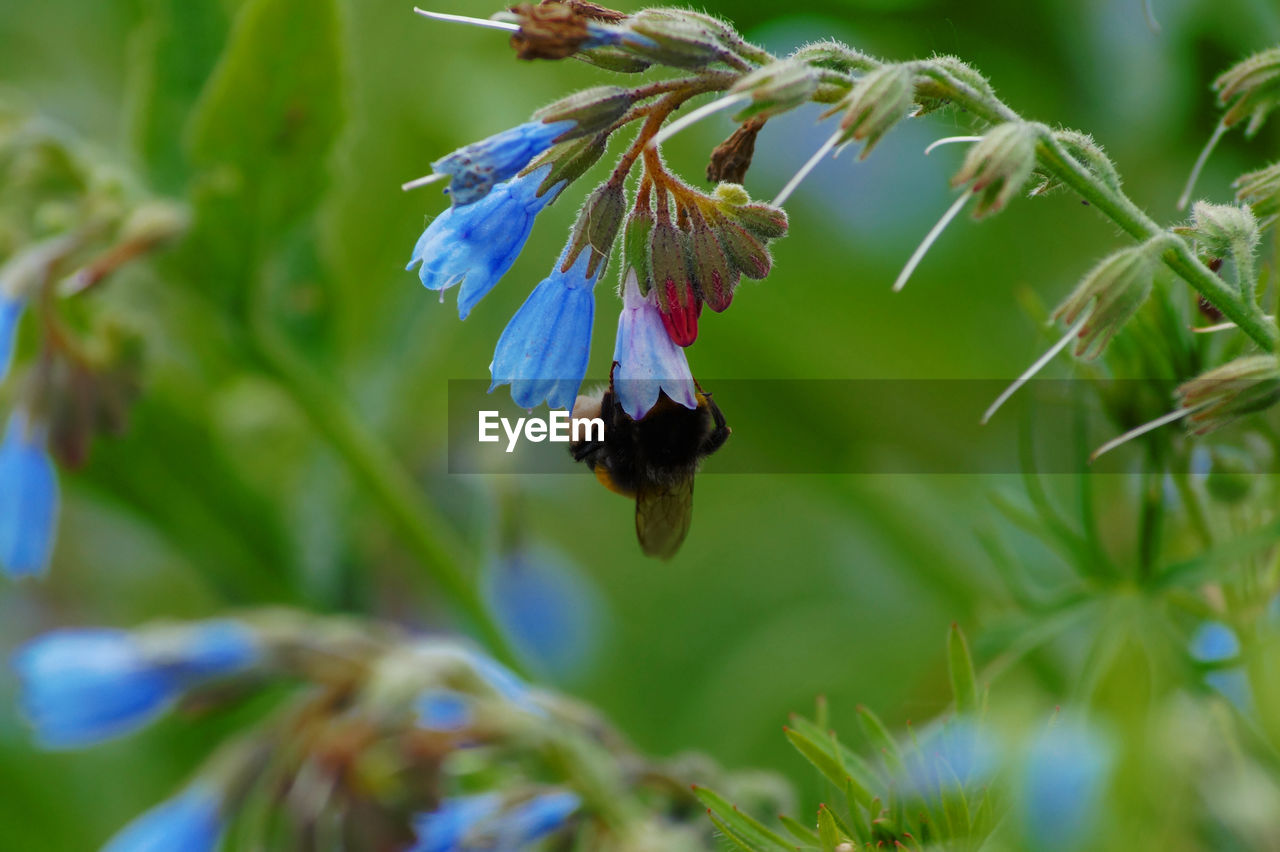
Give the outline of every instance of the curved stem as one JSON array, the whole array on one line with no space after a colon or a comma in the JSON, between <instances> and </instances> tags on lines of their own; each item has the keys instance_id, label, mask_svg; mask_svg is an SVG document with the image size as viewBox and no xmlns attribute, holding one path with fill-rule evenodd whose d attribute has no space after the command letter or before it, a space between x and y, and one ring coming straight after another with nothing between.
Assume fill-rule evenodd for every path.
<instances>
[{"instance_id":1,"label":"curved stem","mask_svg":"<svg viewBox=\"0 0 1280 852\"><path fill-rule=\"evenodd\" d=\"M406 546L439 586L468 617L489 651L504 663L516 668L520 666L504 634L487 610L473 580L461 567L469 560L464 545L435 510L422 496L418 486L382 445L374 439L340 399L338 395L281 336L259 308L249 310L250 340L261 363L281 385L392 521Z\"/></svg>"}]
</instances>

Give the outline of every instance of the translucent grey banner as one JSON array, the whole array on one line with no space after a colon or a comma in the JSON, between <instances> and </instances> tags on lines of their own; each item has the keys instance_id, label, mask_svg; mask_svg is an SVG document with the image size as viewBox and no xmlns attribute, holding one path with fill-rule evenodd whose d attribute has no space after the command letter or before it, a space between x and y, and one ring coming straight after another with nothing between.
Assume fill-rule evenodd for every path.
<instances>
[{"instance_id":1,"label":"translucent grey banner","mask_svg":"<svg viewBox=\"0 0 1280 852\"><path fill-rule=\"evenodd\" d=\"M1148 381L1034 380L1021 389L985 426L979 422L984 412L1009 385L1007 380L730 380L700 380L701 387L712 395L733 432L722 448L703 463L704 473L748 474L866 474L927 473L931 474L1125 472L1143 469L1148 463L1151 437L1140 439L1090 463L1091 452L1132 426L1172 410L1174 384ZM589 471L571 458L569 420L542 407L527 411L517 408L505 386L488 394L488 380L449 380L448 472L456 474L558 474ZM1195 442L1180 421L1163 427L1154 439L1164 446L1170 438ZM1232 442L1241 436L1237 425L1214 434L1214 442ZM603 380L583 384L584 392L607 385ZM1125 422L1117 423L1106 411L1120 412Z\"/></svg>"}]
</instances>

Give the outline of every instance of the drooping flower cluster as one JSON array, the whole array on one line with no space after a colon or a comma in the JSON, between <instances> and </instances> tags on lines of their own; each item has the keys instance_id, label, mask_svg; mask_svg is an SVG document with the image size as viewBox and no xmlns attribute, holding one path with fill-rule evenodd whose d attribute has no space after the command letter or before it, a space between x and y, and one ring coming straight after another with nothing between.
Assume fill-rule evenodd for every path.
<instances>
[{"instance_id":1,"label":"drooping flower cluster","mask_svg":"<svg viewBox=\"0 0 1280 852\"><path fill-rule=\"evenodd\" d=\"M694 76L632 88L602 87L582 92L539 112L533 120L456 151L434 163L435 175L405 186L419 185L447 175L453 206L427 226L409 263L430 290L461 284L457 308L463 318L510 268L530 233L533 218L598 160L611 133L643 118L640 132L611 175L590 194L551 274L536 286L500 336L490 368L493 388L509 384L515 403L571 409L589 367L596 287L620 239L627 257L619 272L623 300L612 370L626 412L641 419L663 393L690 409L697 405L684 348L696 341L702 305L725 311L741 277L764 278L772 265L767 243L786 234L786 217L778 207L751 202L740 186L722 183L711 195L689 187L663 167L656 137L665 119L687 100L705 92L721 90L748 76L747 101L757 89L774 93L752 113L758 123L784 87L808 93L817 85L813 73L750 76L751 64L744 56L755 50L719 21L687 11L649 10L630 16L580 2L517 6L513 23L477 22L513 31L513 44L523 58L558 58L575 55L613 70L641 71L655 64L700 72ZM638 164L641 174L629 215L626 182Z\"/></svg>"},{"instance_id":2,"label":"drooping flower cluster","mask_svg":"<svg viewBox=\"0 0 1280 852\"><path fill-rule=\"evenodd\" d=\"M419 852L490 852L557 848L590 840L602 852L634 852L637 837L663 848L710 852L714 839L691 808L686 819L672 817L692 780L734 784L717 772L677 778L659 763L643 760L612 734L593 713L560 696L535 689L509 668L462 642L411 637L389 626L275 610L247 614L240 619L148 626L133 630L63 630L33 639L14 655L24 713L45 748L82 747L137 730L163 713L189 703L205 712L245 696L254 686L284 679L304 685L261 723L221 745L180 792L128 824L106 843L105 852L168 850L213 852L234 823L237 841L260 843L268 838L243 834L241 811L274 812L271 848L305 848L299 837L312 817L296 808L297 799L328 791L315 805L340 816L336 823L345 848L383 848Z\"/></svg>"}]
</instances>

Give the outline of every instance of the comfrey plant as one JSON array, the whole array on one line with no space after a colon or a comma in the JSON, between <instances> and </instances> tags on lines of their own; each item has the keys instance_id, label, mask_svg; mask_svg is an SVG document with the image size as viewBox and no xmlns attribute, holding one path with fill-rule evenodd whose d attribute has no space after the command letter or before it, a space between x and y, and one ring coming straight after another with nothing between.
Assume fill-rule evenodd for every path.
<instances>
[{"instance_id":1,"label":"comfrey plant","mask_svg":"<svg viewBox=\"0 0 1280 852\"><path fill-rule=\"evenodd\" d=\"M6 188L0 203L0 287L0 380L7 391L7 425L0 446L0 570L12 577L39 575L47 570L55 537L59 504L59 487L54 461L71 470L84 465L96 434L121 432L137 383L137 343L133 334L96 316L92 321L78 305L121 268L153 252L183 232L187 219L180 206L142 193L123 172L102 164L100 156L86 150L58 126L16 108L0 105L0 177ZM19 331L29 324L33 345L19 346Z\"/></svg>"},{"instance_id":2,"label":"comfrey plant","mask_svg":"<svg viewBox=\"0 0 1280 852\"><path fill-rule=\"evenodd\" d=\"M787 788L760 776L723 774L705 760L662 763L640 757L590 709L532 686L493 659L461 642L412 636L390 626L264 610L233 619L110 630L57 631L34 639L14 655L23 711L43 745L53 748L84 747L137 730L166 711L208 712L238 701L272 681L292 681L294 695L249 731L222 745L180 792L122 829L104 848L108 851L329 848L418 852L462 852L562 848L647 852L714 849L710 828L698 816L688 782L721 784L756 807L789 807Z\"/></svg>"}]
</instances>

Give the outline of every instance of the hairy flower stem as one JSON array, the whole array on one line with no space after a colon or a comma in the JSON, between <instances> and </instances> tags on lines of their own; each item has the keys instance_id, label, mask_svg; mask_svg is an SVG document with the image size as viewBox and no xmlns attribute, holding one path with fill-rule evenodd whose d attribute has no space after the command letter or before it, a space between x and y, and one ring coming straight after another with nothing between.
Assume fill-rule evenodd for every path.
<instances>
[{"instance_id":1,"label":"hairy flower stem","mask_svg":"<svg viewBox=\"0 0 1280 852\"><path fill-rule=\"evenodd\" d=\"M1075 159L1046 127L1042 134L1037 152L1039 160L1044 167L1132 237L1141 243L1168 234L1124 193L1107 185ZM1265 319L1256 305L1247 303L1225 282L1202 263L1185 240L1169 234L1168 249L1161 254L1164 264L1202 295L1223 314L1233 321L1265 351L1275 352L1280 339L1276 326ZM935 79L949 88L956 104L984 121L994 124L1022 120L1018 114L993 95L986 95L956 79L944 69L924 62L920 72Z\"/></svg>"},{"instance_id":2,"label":"hairy flower stem","mask_svg":"<svg viewBox=\"0 0 1280 852\"><path fill-rule=\"evenodd\" d=\"M250 341L261 364L290 396L394 524L410 551L443 590L470 620L488 650L507 665L519 669L519 663L504 635L488 611L475 584L462 567L468 561L464 546L445 521L421 495L418 486L378 441L355 419L334 388L330 387L289 345L259 309L250 311Z\"/></svg>"}]
</instances>

